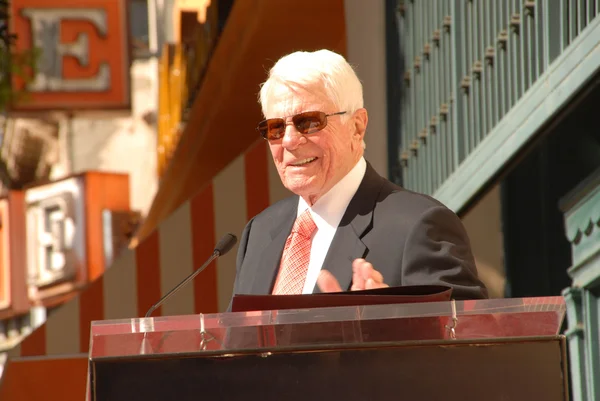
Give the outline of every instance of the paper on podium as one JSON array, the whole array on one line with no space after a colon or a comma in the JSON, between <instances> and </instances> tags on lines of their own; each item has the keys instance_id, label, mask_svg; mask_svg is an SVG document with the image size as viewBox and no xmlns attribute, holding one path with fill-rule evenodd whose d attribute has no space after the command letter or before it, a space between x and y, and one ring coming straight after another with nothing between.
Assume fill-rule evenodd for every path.
<instances>
[{"instance_id":1,"label":"paper on podium","mask_svg":"<svg viewBox=\"0 0 600 401\"><path fill-rule=\"evenodd\" d=\"M250 295L238 294L233 297L232 306L232 312L266 311L271 310L304 309L327 307L334 307L368 305L399 304L449 301L451 299L452 289L446 286L432 285L425 285L421 286L407 286L391 287L369 290L297 295Z\"/></svg>"}]
</instances>

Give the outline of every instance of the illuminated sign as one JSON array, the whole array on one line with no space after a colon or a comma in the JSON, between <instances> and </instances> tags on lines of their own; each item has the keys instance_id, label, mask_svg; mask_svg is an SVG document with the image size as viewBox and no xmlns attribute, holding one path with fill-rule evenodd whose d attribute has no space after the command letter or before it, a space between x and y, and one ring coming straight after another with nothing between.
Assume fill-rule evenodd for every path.
<instances>
[{"instance_id":1,"label":"illuminated sign","mask_svg":"<svg viewBox=\"0 0 600 401\"><path fill-rule=\"evenodd\" d=\"M49 306L56 305L63 302L90 282L101 276L121 250L126 247L137 222L134 218L136 214L129 211L129 183L128 176L124 174L97 172L87 172L52 182L39 184L24 190L24 223L26 235L26 263L27 295L32 304Z\"/></svg>"},{"instance_id":2,"label":"illuminated sign","mask_svg":"<svg viewBox=\"0 0 600 401\"><path fill-rule=\"evenodd\" d=\"M25 196L26 208L27 240L27 255L29 294L30 298L36 300L41 298L44 292L62 292L65 288L58 288L56 284L67 283L67 291L86 279L85 221L84 217L83 180L76 178L71 178L64 180L28 189Z\"/></svg>"},{"instance_id":3,"label":"illuminated sign","mask_svg":"<svg viewBox=\"0 0 600 401\"><path fill-rule=\"evenodd\" d=\"M51 2L47 0L11 0L12 10L12 31L17 35L16 50L21 51L34 48L40 51L35 79L26 86L27 98L13 108L16 110L31 110L128 109L130 105L130 90L128 34L126 12L126 0L55 0ZM16 90L23 90L24 83L15 78L14 84Z\"/></svg>"}]
</instances>

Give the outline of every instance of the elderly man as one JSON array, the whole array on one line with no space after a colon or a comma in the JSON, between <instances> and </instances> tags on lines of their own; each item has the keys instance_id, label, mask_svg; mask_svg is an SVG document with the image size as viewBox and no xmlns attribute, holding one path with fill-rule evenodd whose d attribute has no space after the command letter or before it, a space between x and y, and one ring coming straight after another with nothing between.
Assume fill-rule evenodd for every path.
<instances>
[{"instance_id":1,"label":"elderly man","mask_svg":"<svg viewBox=\"0 0 600 401\"><path fill-rule=\"evenodd\" d=\"M342 56L327 50L313 52L296 52L283 57L275 64L260 91L260 101L265 119L256 128L268 142L274 162L284 186L296 195L271 206L252 219L245 228L239 246L234 294L297 294L381 288L386 286L419 285L445 285L453 288L453 297L457 299L486 298L488 293L478 277L467 235L459 219L454 213L432 198L403 189L380 176L364 159L364 138L368 121L367 111L363 106L362 86L354 71Z\"/></svg>"}]
</instances>

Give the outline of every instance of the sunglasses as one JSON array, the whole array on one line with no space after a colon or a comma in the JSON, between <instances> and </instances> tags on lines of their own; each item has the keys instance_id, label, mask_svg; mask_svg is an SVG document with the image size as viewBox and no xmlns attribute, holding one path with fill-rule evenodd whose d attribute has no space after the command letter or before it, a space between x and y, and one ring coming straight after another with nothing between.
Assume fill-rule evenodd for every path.
<instances>
[{"instance_id":1,"label":"sunglasses","mask_svg":"<svg viewBox=\"0 0 600 401\"><path fill-rule=\"evenodd\" d=\"M309 134L317 132L323 129L327 126L327 117L332 116L345 114L345 111L328 114L318 111L307 111L292 116L292 122L297 131L302 134ZM281 118L273 118L261 121L256 128L264 139L271 140L277 140L283 138L287 125L285 119Z\"/></svg>"}]
</instances>

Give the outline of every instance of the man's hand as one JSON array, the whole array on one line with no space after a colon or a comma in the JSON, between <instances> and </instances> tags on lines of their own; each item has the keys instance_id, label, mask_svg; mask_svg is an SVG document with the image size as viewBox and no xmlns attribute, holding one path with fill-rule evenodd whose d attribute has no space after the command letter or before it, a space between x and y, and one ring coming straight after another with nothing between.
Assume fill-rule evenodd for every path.
<instances>
[{"instance_id":1,"label":"man's hand","mask_svg":"<svg viewBox=\"0 0 600 401\"><path fill-rule=\"evenodd\" d=\"M380 288L389 287L384 282L383 275L373 268L372 264L362 259L355 259L352 264L353 274L351 291ZM322 292L339 292L343 291L335 277L328 270L322 270L319 275L317 282L317 284Z\"/></svg>"},{"instance_id":2,"label":"man's hand","mask_svg":"<svg viewBox=\"0 0 600 401\"><path fill-rule=\"evenodd\" d=\"M379 288L390 287L384 283L384 279L381 273L374 269L372 264L363 259L355 259L352 264L353 272L352 286L351 290L355 291L356 290L375 289Z\"/></svg>"}]
</instances>

